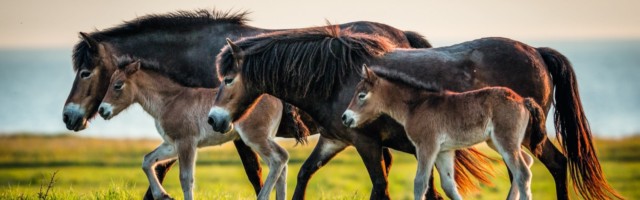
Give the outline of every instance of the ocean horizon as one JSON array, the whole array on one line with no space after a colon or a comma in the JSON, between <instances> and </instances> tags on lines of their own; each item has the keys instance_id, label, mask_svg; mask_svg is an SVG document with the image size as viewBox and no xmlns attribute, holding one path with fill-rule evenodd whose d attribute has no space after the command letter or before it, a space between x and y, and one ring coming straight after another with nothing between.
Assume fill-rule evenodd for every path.
<instances>
[{"instance_id":1,"label":"ocean horizon","mask_svg":"<svg viewBox=\"0 0 640 200\"><path fill-rule=\"evenodd\" d=\"M640 133L640 39L610 40L578 40L572 41L550 40L522 41L534 47L552 47L570 59L576 72L583 105L592 130L597 137L616 138L634 135ZM71 61L71 48L5 48L0 50L0 134L33 133L52 134L69 133L62 121L62 109L74 79ZM80 136L114 138L160 138L156 132L152 117L143 112L139 105L134 105L110 121L106 121L99 117L92 120L88 128L74 135ZM552 117L548 117L547 125L549 134L556 134L551 123ZM453 45L454 42L434 42L435 46Z\"/></svg>"}]
</instances>

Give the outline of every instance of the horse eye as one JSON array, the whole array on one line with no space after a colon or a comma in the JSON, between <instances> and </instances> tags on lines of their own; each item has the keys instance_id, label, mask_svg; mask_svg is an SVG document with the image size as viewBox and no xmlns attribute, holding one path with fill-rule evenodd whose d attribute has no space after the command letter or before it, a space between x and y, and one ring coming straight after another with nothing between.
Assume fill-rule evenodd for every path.
<instances>
[{"instance_id":1,"label":"horse eye","mask_svg":"<svg viewBox=\"0 0 640 200\"><path fill-rule=\"evenodd\" d=\"M91 74L91 72L87 70L82 70L80 73L80 78L84 79L88 78Z\"/></svg>"},{"instance_id":2,"label":"horse eye","mask_svg":"<svg viewBox=\"0 0 640 200\"><path fill-rule=\"evenodd\" d=\"M362 92L358 94L358 99L363 100L364 100L367 95L367 93Z\"/></svg>"},{"instance_id":3,"label":"horse eye","mask_svg":"<svg viewBox=\"0 0 640 200\"><path fill-rule=\"evenodd\" d=\"M124 85L123 83L117 83L114 85L114 89L117 90L122 90Z\"/></svg>"},{"instance_id":4,"label":"horse eye","mask_svg":"<svg viewBox=\"0 0 640 200\"><path fill-rule=\"evenodd\" d=\"M233 78L224 78L224 84L229 85L233 82Z\"/></svg>"}]
</instances>

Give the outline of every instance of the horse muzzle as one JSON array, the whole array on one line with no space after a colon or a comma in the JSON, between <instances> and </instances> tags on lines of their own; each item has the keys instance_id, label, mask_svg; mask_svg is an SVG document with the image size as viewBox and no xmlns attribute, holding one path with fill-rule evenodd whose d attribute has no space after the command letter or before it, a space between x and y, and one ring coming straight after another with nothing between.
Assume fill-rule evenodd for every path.
<instances>
[{"instance_id":1,"label":"horse muzzle","mask_svg":"<svg viewBox=\"0 0 640 200\"><path fill-rule=\"evenodd\" d=\"M113 109L111 105L107 103L104 103L100 104L98 111L99 114L103 119L108 120L111 118L112 118L113 113Z\"/></svg>"},{"instance_id":2,"label":"horse muzzle","mask_svg":"<svg viewBox=\"0 0 640 200\"><path fill-rule=\"evenodd\" d=\"M343 125L350 128L354 128L356 127L356 123L355 114L353 111L349 110L348 110L344 112L341 118Z\"/></svg>"},{"instance_id":3,"label":"horse muzzle","mask_svg":"<svg viewBox=\"0 0 640 200\"><path fill-rule=\"evenodd\" d=\"M63 111L63 121L65 124L67 129L70 130L77 132L78 131L85 129L87 124L87 120L84 116L85 114L84 110L80 106L76 104L71 103L67 105L66 105Z\"/></svg>"},{"instance_id":4,"label":"horse muzzle","mask_svg":"<svg viewBox=\"0 0 640 200\"><path fill-rule=\"evenodd\" d=\"M227 111L223 109L218 107L213 107L215 108L212 108L208 116L207 122L211 125L214 131L222 133L226 133L230 132L233 128L233 124Z\"/></svg>"}]
</instances>

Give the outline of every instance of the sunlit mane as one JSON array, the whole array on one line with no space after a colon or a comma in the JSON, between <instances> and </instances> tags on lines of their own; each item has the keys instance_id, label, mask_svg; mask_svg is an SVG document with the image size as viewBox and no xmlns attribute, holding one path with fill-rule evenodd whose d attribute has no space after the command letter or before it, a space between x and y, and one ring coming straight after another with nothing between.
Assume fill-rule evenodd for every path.
<instances>
[{"instance_id":1,"label":"sunlit mane","mask_svg":"<svg viewBox=\"0 0 640 200\"><path fill-rule=\"evenodd\" d=\"M358 33L353 33L347 30L342 30L337 26L327 26L265 34L237 41L236 45L243 49L243 63L241 67L237 68L229 47L224 47L217 60L219 77L230 73L241 72L244 80L248 83L246 87L253 87L263 91L284 95L294 95L298 97L308 97L327 98L342 84L341 80L351 73L358 73L361 68L361 64L372 58L378 57L392 50L394 46L386 38Z\"/></svg>"},{"instance_id":2,"label":"sunlit mane","mask_svg":"<svg viewBox=\"0 0 640 200\"><path fill-rule=\"evenodd\" d=\"M442 86L438 84L435 81L421 80L416 79L415 77L407 74L401 71L390 69L392 68L372 67L372 71L378 76L392 82L399 83L418 89L424 90L432 92L442 92L443 90Z\"/></svg>"},{"instance_id":3,"label":"sunlit mane","mask_svg":"<svg viewBox=\"0 0 640 200\"><path fill-rule=\"evenodd\" d=\"M143 16L130 21L127 21L122 24L115 27L100 31L95 31L89 35L97 41L103 41L110 37L123 36L146 33L153 31L178 31L196 28L207 25L223 23L239 24L242 25L249 19L246 16L250 13L246 11L227 11L207 10L202 9L193 11L179 11L167 14L159 15L155 14ZM73 67L76 72L83 64L87 68L92 68L93 58L94 53L84 41L80 40L74 47L73 52Z\"/></svg>"}]
</instances>

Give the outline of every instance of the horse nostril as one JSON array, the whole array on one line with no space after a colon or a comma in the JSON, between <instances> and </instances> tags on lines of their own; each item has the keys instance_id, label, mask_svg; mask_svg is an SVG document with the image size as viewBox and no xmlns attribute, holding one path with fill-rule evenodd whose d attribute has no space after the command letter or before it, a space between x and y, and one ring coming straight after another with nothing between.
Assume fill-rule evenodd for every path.
<instances>
[{"instance_id":1,"label":"horse nostril","mask_svg":"<svg viewBox=\"0 0 640 200\"><path fill-rule=\"evenodd\" d=\"M213 126L215 122L213 118L212 117L208 117L208 121L207 122L211 125Z\"/></svg>"},{"instance_id":2,"label":"horse nostril","mask_svg":"<svg viewBox=\"0 0 640 200\"><path fill-rule=\"evenodd\" d=\"M343 114L341 118L343 122L344 121L345 121L347 117L346 114Z\"/></svg>"},{"instance_id":3,"label":"horse nostril","mask_svg":"<svg viewBox=\"0 0 640 200\"><path fill-rule=\"evenodd\" d=\"M98 113L103 114L104 112L104 108L102 107L100 107L98 111Z\"/></svg>"},{"instance_id":4,"label":"horse nostril","mask_svg":"<svg viewBox=\"0 0 640 200\"><path fill-rule=\"evenodd\" d=\"M65 124L69 122L69 117L67 113L64 113L63 116L63 121Z\"/></svg>"}]
</instances>

